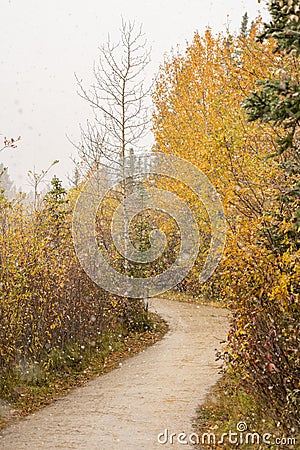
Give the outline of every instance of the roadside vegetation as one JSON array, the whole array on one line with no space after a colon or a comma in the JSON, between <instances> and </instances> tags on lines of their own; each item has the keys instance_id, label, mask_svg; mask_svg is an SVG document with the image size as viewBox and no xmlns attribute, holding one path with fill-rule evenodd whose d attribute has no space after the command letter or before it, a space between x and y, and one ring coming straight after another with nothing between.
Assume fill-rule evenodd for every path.
<instances>
[{"instance_id":1,"label":"roadside vegetation","mask_svg":"<svg viewBox=\"0 0 300 450\"><path fill-rule=\"evenodd\" d=\"M228 375L223 381L225 387L231 379L230 390L234 395L222 396L220 416L224 427L238 418L235 411L242 411L241 416L248 417L253 407L266 422L274 424L272 429L292 437L299 433L300 403L300 367L299 338L300 334L299 281L300 265L299 184L300 82L299 78L300 30L300 9L297 1L269 1L271 23L264 25L260 19L249 25L244 15L240 32L236 35L229 33L216 35L209 29L202 35L195 33L194 38L183 53L178 52L171 54L160 71L154 95L154 129L157 151L175 154L191 162L209 176L221 198L226 212L227 224L227 242L222 261L212 278L199 289L198 278L207 249L205 236L198 260L190 274L178 287L179 292L191 293L196 298L209 298L226 306L233 312L228 339L221 355ZM206 218L200 216L201 229L210 237ZM191 197L186 197L190 204L195 200ZM209 425L216 419L212 413Z\"/></svg>"},{"instance_id":2,"label":"roadside vegetation","mask_svg":"<svg viewBox=\"0 0 300 450\"><path fill-rule=\"evenodd\" d=\"M300 242L300 63L300 8L297 0L270 0L269 7L271 22L264 25L260 19L250 24L245 14L239 33L215 34L208 28L203 35L196 33L184 52L173 52L160 69L153 94L153 130L155 137L154 151L174 154L192 163L207 175L217 190L224 206L227 222L227 245L221 262L214 274L205 284L199 286L199 276L208 252L211 234L208 215L196 196L179 181L172 185L170 180L158 177L135 184L124 180L106 199L97 213L97 243L109 253L112 247L110 220L117 205L138 188L143 195L151 182L170 191L176 190L196 215L200 234L200 252L190 274L171 292L171 298L217 304L229 308L232 314L228 338L219 356L225 374L198 414L198 434L214 429L220 433L235 429L238 422L245 421L249 431L269 432L275 436L299 439L300 417L300 310L299 306ZM92 107L95 113L95 125L88 122L79 145L73 187L66 191L58 178L54 177L49 191L41 196L37 187L47 173L30 173L35 194L32 202L26 203L22 195L9 198L3 190L0 195L0 396L23 411L31 411L70 386L114 364L116 355L122 356L155 340L166 331L166 325L150 314L144 302L107 293L89 279L77 260L72 241L72 213L84 179L96 169L109 164L112 170L123 170L125 158L148 126L146 97L148 93L139 77L150 61L141 30L124 23L121 30L124 54L117 63L116 47L110 43L100 49L100 64L95 66L96 84L87 89L77 78L80 94ZM181 242L175 221L161 213L148 213L147 218L139 218L126 233L140 250L148 250L150 246L149 232L158 226L168 238L166 249L153 268L141 264L129 265L115 248L111 253L113 267L130 276L147 277L172 265ZM5 140L3 148L16 146L15 140ZM132 79L140 94L132 93Z\"/></svg>"},{"instance_id":3,"label":"roadside vegetation","mask_svg":"<svg viewBox=\"0 0 300 450\"><path fill-rule=\"evenodd\" d=\"M67 190L56 176L52 177L51 185L43 192L48 177L58 160L40 173L33 170L28 173L32 189L31 196L15 192L5 168L1 165L0 182L0 403L0 412L4 412L4 423L15 415L27 414L95 374L105 371L123 358L135 353L161 337L167 330L166 324L156 316L150 313L144 300L120 297L105 291L90 279L81 266L74 248L72 233L74 207L87 177L97 169L109 165L113 174L122 170L129 145L134 145L143 134L147 121L147 109L143 104L147 91L143 95L142 73L149 60L149 53L141 30L132 23L123 22L121 29L121 43L118 47L109 41L101 47L95 73L96 83L91 90L85 89L77 78L80 95L93 106L97 124L88 123L87 130L82 130L82 141L77 147L78 153L73 180L73 187ZM106 209L100 205L96 220L96 232L99 245L110 246L109 208L121 201L129 191L125 181L119 184L108 200ZM123 274L129 270L123 257L118 252L114 264ZM14 151L19 139L5 139L1 151ZM117 133L112 131L120 123L124 124ZM138 93L132 90L134 85Z\"/></svg>"},{"instance_id":4,"label":"roadside vegetation","mask_svg":"<svg viewBox=\"0 0 300 450\"><path fill-rule=\"evenodd\" d=\"M1 218L0 257L1 261L0 280L1 285L0 300L0 398L10 403L10 409L16 410L17 414L30 412L93 374L101 372L111 366L113 361L133 353L154 341L166 330L165 325L156 317L150 314L143 301L118 298L104 291L91 281L80 266L74 250L71 235L71 214L76 194L75 190L67 192L55 176L50 191L29 208L25 207L21 198L9 201L2 192L0 200Z\"/></svg>"}]
</instances>

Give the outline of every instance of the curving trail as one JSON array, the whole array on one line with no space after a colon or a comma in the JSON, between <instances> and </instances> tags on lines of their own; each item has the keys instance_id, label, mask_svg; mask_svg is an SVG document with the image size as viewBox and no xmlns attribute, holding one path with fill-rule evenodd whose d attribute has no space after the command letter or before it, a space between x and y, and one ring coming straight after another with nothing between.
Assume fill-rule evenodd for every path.
<instances>
[{"instance_id":1,"label":"curving trail","mask_svg":"<svg viewBox=\"0 0 300 450\"><path fill-rule=\"evenodd\" d=\"M225 338L228 326L227 311L219 308L178 302L162 299L150 299L151 309L157 311L170 324L170 331L162 340L143 352L125 361L119 368L97 378L47 407L2 431L0 439L0 448L4 450L16 450L25 449L40 450L44 449L133 450L179 449L191 447L177 443L176 437L173 445L158 443L157 436L166 429L171 433L180 433L184 431L188 436L192 431L192 422L196 409L218 378L218 365L215 361L215 349L220 347L220 341Z\"/></svg>"}]
</instances>

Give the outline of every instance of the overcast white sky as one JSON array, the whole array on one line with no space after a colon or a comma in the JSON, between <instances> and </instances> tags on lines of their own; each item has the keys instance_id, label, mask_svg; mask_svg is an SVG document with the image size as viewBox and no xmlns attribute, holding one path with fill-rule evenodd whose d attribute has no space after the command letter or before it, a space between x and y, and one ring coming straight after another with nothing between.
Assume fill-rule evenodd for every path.
<instances>
[{"instance_id":1,"label":"overcast white sky","mask_svg":"<svg viewBox=\"0 0 300 450\"><path fill-rule=\"evenodd\" d=\"M259 12L266 17L263 7L257 0L126 0L53 0L49 1L33 0L0 0L1 33L0 46L0 66L1 70L0 97L0 138L21 135L22 139L16 150L8 150L0 153L0 161L9 167L9 172L16 185L28 190L27 172L35 166L37 170L46 169L53 160L57 159L61 162L52 169L51 176L55 173L65 181L66 175L72 171L72 163L69 158L74 149L67 139L66 134L76 141L79 137L79 123L84 124L90 112L83 100L78 98L74 72L87 81L91 80L92 65L97 56L97 50L100 44L106 41L108 31L114 39L117 35L122 17L141 23L152 49L151 75L155 73L169 51L179 43L183 49L186 41L191 41L195 30L202 33L208 25L216 32L224 30L228 22L232 31L239 29L242 16L246 10L252 20Z\"/></svg>"}]
</instances>

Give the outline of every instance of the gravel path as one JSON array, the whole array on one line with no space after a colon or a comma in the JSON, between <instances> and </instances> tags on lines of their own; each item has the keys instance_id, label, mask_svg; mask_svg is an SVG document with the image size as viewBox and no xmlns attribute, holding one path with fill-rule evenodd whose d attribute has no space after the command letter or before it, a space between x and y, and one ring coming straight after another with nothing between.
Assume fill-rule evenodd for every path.
<instances>
[{"instance_id":1,"label":"gravel path","mask_svg":"<svg viewBox=\"0 0 300 450\"><path fill-rule=\"evenodd\" d=\"M36 450L45 449L134 450L178 449L191 447L177 442L178 434L185 432L188 437L192 430L192 421L197 407L218 378L218 365L215 361L215 349L220 347L220 341L225 338L228 326L227 311L211 307L178 302L162 299L151 299L151 309L156 311L167 320L170 326L170 331L162 340L143 352L125 361L119 368L97 378L47 407L9 427L3 431L0 440L0 448L4 450L12 450L27 449ZM170 433L177 433L171 445ZM165 430L168 430L168 443L164 444L166 436ZM160 438L161 443L158 442L158 433L164 433Z\"/></svg>"}]
</instances>

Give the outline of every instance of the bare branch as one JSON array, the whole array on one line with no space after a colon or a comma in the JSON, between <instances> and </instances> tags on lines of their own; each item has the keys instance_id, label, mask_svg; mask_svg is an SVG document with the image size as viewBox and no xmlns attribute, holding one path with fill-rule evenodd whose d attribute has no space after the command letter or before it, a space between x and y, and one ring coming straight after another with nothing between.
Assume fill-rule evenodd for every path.
<instances>
[{"instance_id":1,"label":"bare branch","mask_svg":"<svg viewBox=\"0 0 300 450\"><path fill-rule=\"evenodd\" d=\"M89 156L92 160L92 165L98 164L100 160L106 163L105 158L116 161L124 158L127 151L128 145L138 145L139 140L144 136L150 123L149 114L149 108L146 107L145 102L150 93L152 86L146 88L142 74L150 61L150 50L147 46L147 42L140 26L136 26L135 22L126 22L122 19L119 42L113 43L109 36L106 43L99 47L99 57L93 68L95 83L88 88L84 87L82 82L75 74L78 87L78 95L89 103L95 113L95 127L99 128L97 137L94 128L89 124L85 132L82 130L82 141L79 146L79 155L85 162Z\"/></svg>"},{"instance_id":2,"label":"bare branch","mask_svg":"<svg viewBox=\"0 0 300 450\"><path fill-rule=\"evenodd\" d=\"M1 149L0 147L0 152L8 148L16 148L17 146L17 142L20 141L21 137L20 135L17 139L12 138L8 139L9 138L4 137L3 143L3 147Z\"/></svg>"}]
</instances>

